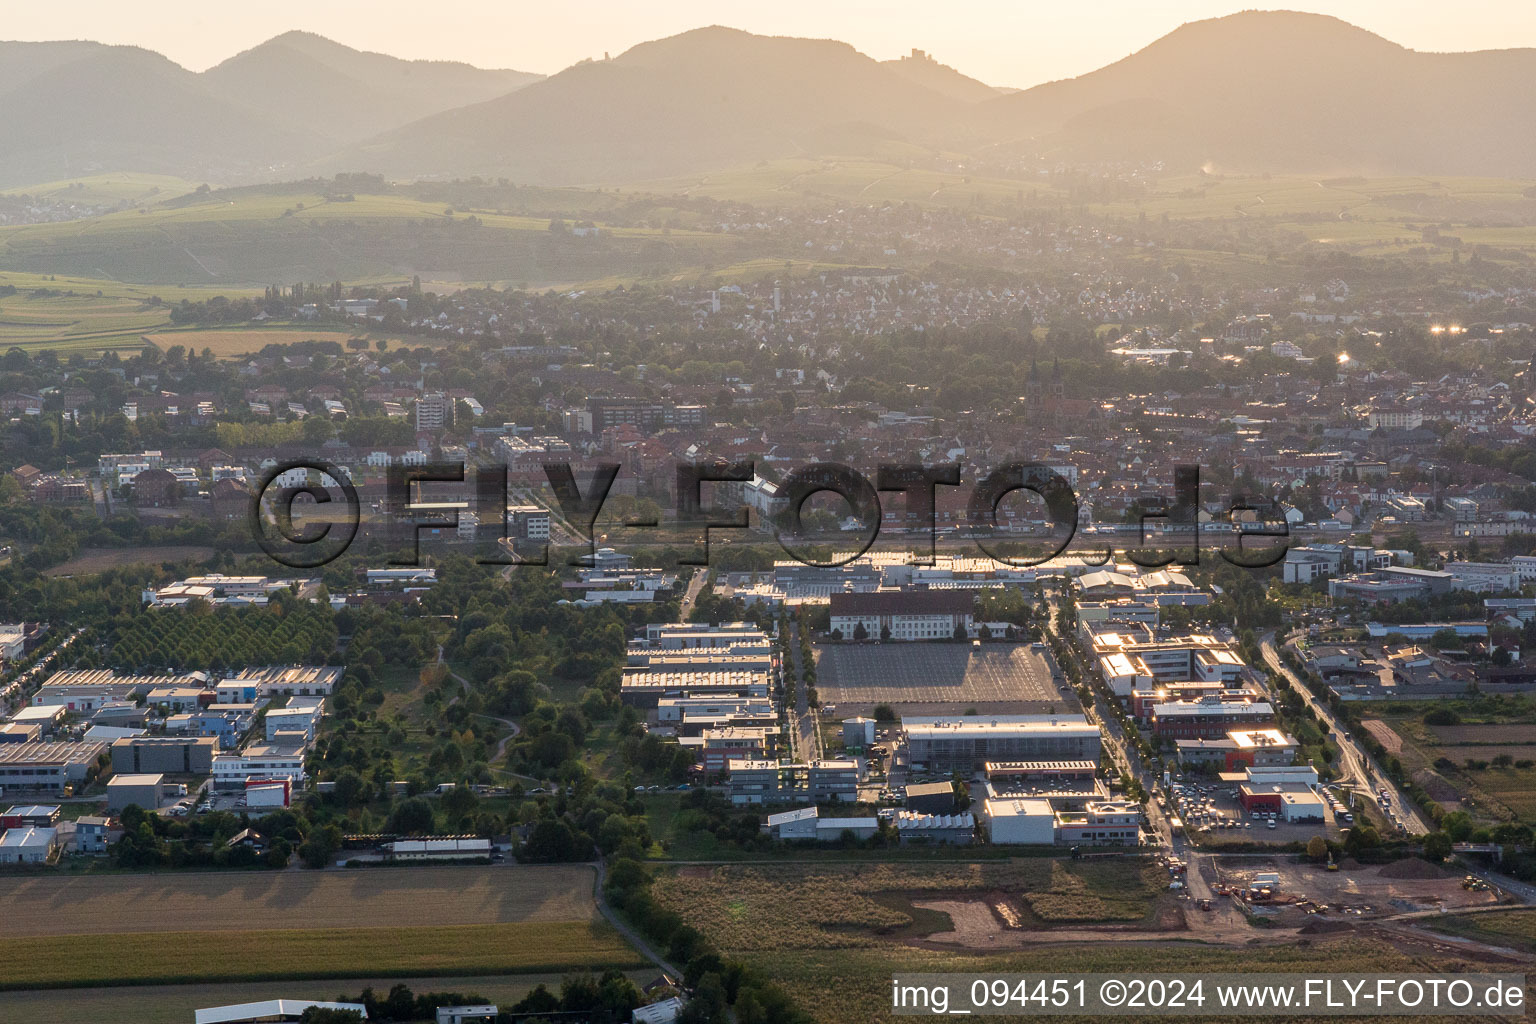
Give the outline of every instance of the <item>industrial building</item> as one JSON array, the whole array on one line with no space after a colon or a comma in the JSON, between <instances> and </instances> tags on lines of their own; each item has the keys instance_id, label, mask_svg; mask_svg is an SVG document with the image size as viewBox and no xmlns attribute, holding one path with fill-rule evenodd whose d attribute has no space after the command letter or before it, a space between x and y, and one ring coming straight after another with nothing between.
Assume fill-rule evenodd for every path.
<instances>
[{"instance_id":1,"label":"industrial building","mask_svg":"<svg viewBox=\"0 0 1536 1024\"><path fill-rule=\"evenodd\" d=\"M219 741L213 737L200 736L171 737L167 736L140 736L115 740L111 746L113 772L125 774L159 773L175 775L207 775L212 771L213 759L219 748Z\"/></svg>"},{"instance_id":2,"label":"industrial building","mask_svg":"<svg viewBox=\"0 0 1536 1024\"><path fill-rule=\"evenodd\" d=\"M1101 752L1100 730L1081 715L1044 715L904 717L901 726L909 765L943 773L959 772L965 774L981 769L988 761L1089 760L1098 762Z\"/></svg>"},{"instance_id":3,"label":"industrial building","mask_svg":"<svg viewBox=\"0 0 1536 1024\"><path fill-rule=\"evenodd\" d=\"M1061 808L1051 799L1034 796L990 798L982 803L982 817L988 824L990 841L995 844L1062 845L1117 845L1136 846L1139 842L1140 806L1134 802L1118 800L1091 800L1076 809Z\"/></svg>"},{"instance_id":4,"label":"industrial building","mask_svg":"<svg viewBox=\"0 0 1536 1024\"><path fill-rule=\"evenodd\" d=\"M119 814L128 806L135 805L144 810L154 812L160 807L164 778L162 774L119 774L109 779L107 783L107 809L110 813Z\"/></svg>"},{"instance_id":5,"label":"industrial building","mask_svg":"<svg viewBox=\"0 0 1536 1024\"><path fill-rule=\"evenodd\" d=\"M32 742L0 744L0 786L5 792L35 790L57 792L83 783L88 773L107 752L107 744L99 742Z\"/></svg>"},{"instance_id":6,"label":"industrial building","mask_svg":"<svg viewBox=\"0 0 1536 1024\"><path fill-rule=\"evenodd\" d=\"M895 825L901 844L918 843L968 845L975 840L975 817L970 813L946 814L931 814L902 810L895 815Z\"/></svg>"},{"instance_id":7,"label":"industrial building","mask_svg":"<svg viewBox=\"0 0 1536 1024\"><path fill-rule=\"evenodd\" d=\"M948 814L954 810L956 798L953 785L947 781L938 783L910 784L905 787L905 810L926 815Z\"/></svg>"},{"instance_id":8,"label":"industrial building","mask_svg":"<svg viewBox=\"0 0 1536 1024\"><path fill-rule=\"evenodd\" d=\"M764 828L772 837L786 841L837 842L850 833L855 839L863 840L874 836L879 830L879 820L875 817L821 817L818 807L812 806L769 815Z\"/></svg>"},{"instance_id":9,"label":"industrial building","mask_svg":"<svg viewBox=\"0 0 1536 1024\"><path fill-rule=\"evenodd\" d=\"M57 829L47 828L24 827L7 829L0 837L0 864L40 864L50 862L59 848L59 833Z\"/></svg>"},{"instance_id":10,"label":"industrial building","mask_svg":"<svg viewBox=\"0 0 1536 1024\"><path fill-rule=\"evenodd\" d=\"M770 674L766 671L733 671L705 669L690 671L653 671L648 668L625 668L621 677L621 698L626 705L647 709L656 708L663 697L715 697L738 696L767 700L770 690Z\"/></svg>"},{"instance_id":11,"label":"industrial building","mask_svg":"<svg viewBox=\"0 0 1536 1024\"><path fill-rule=\"evenodd\" d=\"M0 829L6 829L27 827L52 828L57 827L61 817L61 808L56 805L17 805L0 814Z\"/></svg>"},{"instance_id":12,"label":"industrial building","mask_svg":"<svg viewBox=\"0 0 1536 1024\"><path fill-rule=\"evenodd\" d=\"M217 1007L196 1009L194 1013L194 1024L266 1024L270 1022L297 1022L305 1011L312 1007L342 1011L350 1011L366 1017L366 1005L359 1003L350 1003L319 1001L304 999L272 999L263 1001Z\"/></svg>"}]
</instances>

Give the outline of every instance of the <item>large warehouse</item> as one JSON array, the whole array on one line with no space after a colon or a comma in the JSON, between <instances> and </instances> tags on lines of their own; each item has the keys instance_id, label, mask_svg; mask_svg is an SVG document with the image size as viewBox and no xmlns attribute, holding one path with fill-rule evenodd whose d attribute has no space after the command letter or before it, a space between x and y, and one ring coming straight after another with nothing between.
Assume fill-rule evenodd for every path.
<instances>
[{"instance_id":1,"label":"large warehouse","mask_svg":"<svg viewBox=\"0 0 1536 1024\"><path fill-rule=\"evenodd\" d=\"M1101 752L1100 730L1081 715L1001 715L995 716L903 717L902 726L909 764L933 771L970 773L983 768L988 761L1028 761L1099 760Z\"/></svg>"}]
</instances>

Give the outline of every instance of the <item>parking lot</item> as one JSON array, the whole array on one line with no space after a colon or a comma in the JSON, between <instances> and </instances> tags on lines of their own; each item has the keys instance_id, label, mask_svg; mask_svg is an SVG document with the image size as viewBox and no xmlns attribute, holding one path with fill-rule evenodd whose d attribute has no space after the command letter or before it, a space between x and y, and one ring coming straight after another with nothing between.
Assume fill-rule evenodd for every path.
<instances>
[{"instance_id":1,"label":"parking lot","mask_svg":"<svg viewBox=\"0 0 1536 1024\"><path fill-rule=\"evenodd\" d=\"M1174 781L1170 793L1170 812L1182 820L1187 832L1215 842L1247 841L1258 842L1303 842L1317 835L1337 837L1339 827L1348 827L1348 823L1335 817L1332 808L1325 805L1323 821L1286 822L1280 816L1258 811L1245 811L1237 799L1235 786L1216 779L1191 779Z\"/></svg>"},{"instance_id":2,"label":"parking lot","mask_svg":"<svg viewBox=\"0 0 1536 1024\"><path fill-rule=\"evenodd\" d=\"M837 705L840 714L855 714L881 703L905 705L903 712L959 713L970 707L995 711L1010 710L1018 714L1076 711L1078 703L1065 684L1055 683L1047 657L1029 644L1017 643L885 643L819 645L816 650L818 690L823 702Z\"/></svg>"}]
</instances>

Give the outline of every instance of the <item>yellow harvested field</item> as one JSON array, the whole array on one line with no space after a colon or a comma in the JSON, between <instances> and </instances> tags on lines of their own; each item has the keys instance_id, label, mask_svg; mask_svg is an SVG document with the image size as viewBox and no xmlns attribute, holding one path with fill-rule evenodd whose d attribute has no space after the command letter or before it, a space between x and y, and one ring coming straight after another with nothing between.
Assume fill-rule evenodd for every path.
<instances>
[{"instance_id":1,"label":"yellow harvested field","mask_svg":"<svg viewBox=\"0 0 1536 1024\"><path fill-rule=\"evenodd\" d=\"M242 931L291 928L298 924L310 929L447 926L531 922L589 922L595 920L592 868L578 865L521 865L489 868L457 867L383 868L358 870L12 877L0 879L0 929L7 938L124 933Z\"/></svg>"}]
</instances>

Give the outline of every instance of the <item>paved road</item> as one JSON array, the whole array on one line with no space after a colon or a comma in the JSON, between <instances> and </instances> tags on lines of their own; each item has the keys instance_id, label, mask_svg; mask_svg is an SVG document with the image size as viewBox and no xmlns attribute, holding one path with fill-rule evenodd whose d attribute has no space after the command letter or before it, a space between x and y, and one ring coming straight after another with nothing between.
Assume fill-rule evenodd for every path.
<instances>
[{"instance_id":1,"label":"paved road","mask_svg":"<svg viewBox=\"0 0 1536 1024\"><path fill-rule=\"evenodd\" d=\"M1282 660L1272 632L1261 636L1261 650L1270 668L1285 677L1322 722L1326 724L1341 752L1341 760L1346 780L1365 792L1365 799L1376 801L1378 790L1386 788L1391 809L1403 821L1408 832L1413 835L1425 835L1432 830L1398 786L1382 772L1343 722L1339 720L1325 702L1317 699L1302 681Z\"/></svg>"}]
</instances>

